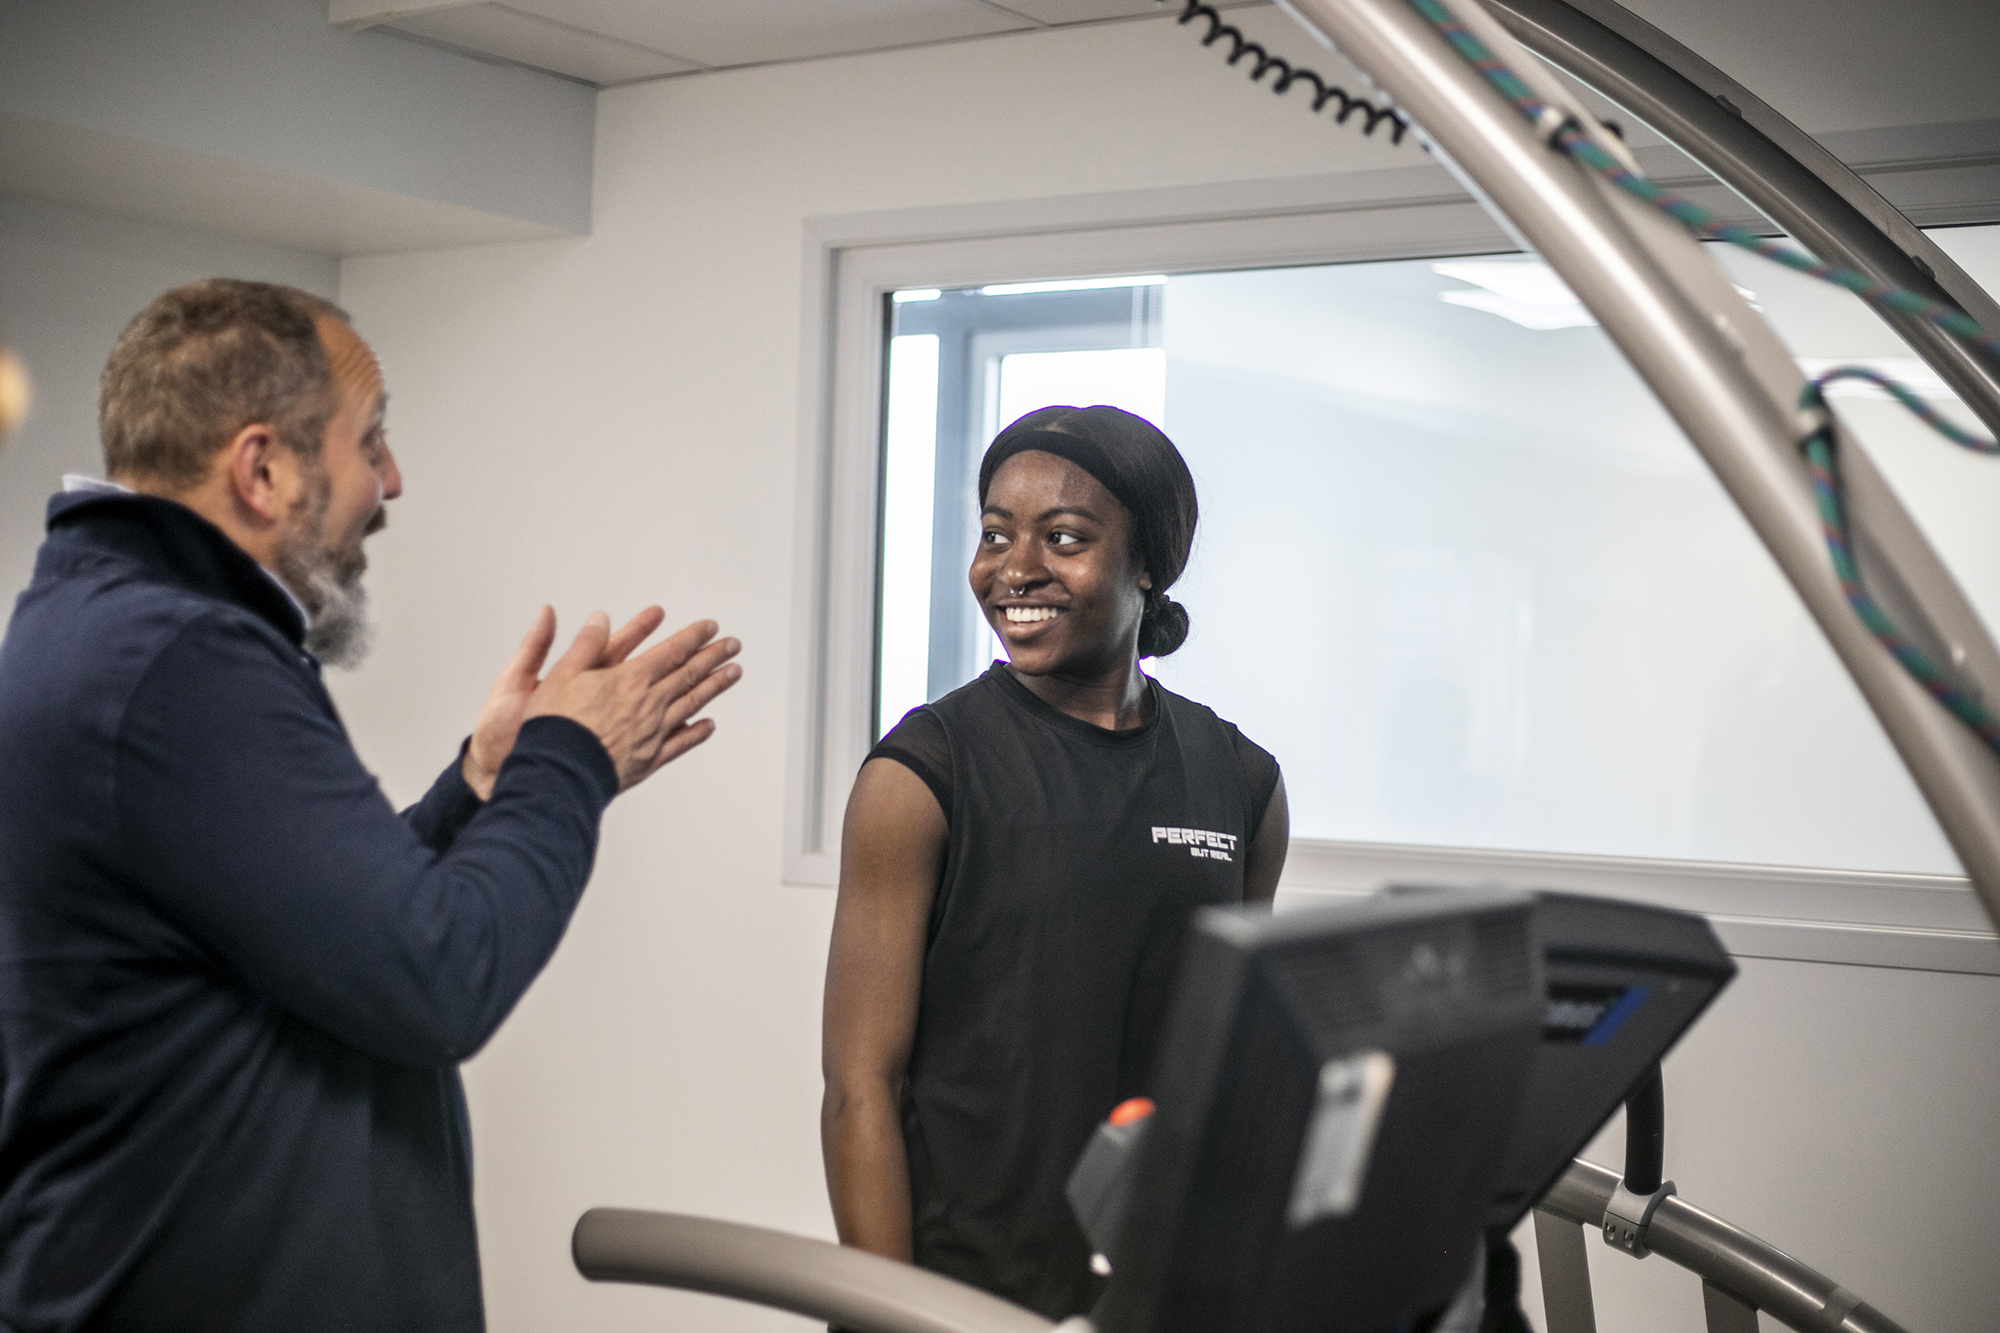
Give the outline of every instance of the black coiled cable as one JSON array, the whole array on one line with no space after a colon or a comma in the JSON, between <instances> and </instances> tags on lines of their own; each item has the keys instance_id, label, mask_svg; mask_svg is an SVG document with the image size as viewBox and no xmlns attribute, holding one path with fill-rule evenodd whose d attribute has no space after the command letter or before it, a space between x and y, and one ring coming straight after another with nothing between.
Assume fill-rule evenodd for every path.
<instances>
[{"instance_id":1,"label":"black coiled cable","mask_svg":"<svg viewBox=\"0 0 2000 1333\"><path fill-rule=\"evenodd\" d=\"M1260 82L1268 71L1278 71L1271 91L1284 95L1294 83L1307 83L1313 88L1313 111L1317 114L1331 102L1339 106L1333 118L1336 124L1346 124L1350 116L1359 111L1364 118L1362 133L1371 136L1377 125L1385 121L1390 125L1391 144L1399 144L1410 125L1393 111L1327 82L1316 71L1296 66L1245 37L1240 29L1224 22L1218 10L1200 0L1188 0L1177 22L1184 25L1206 18L1209 27L1201 42L1205 47L1226 39L1232 44L1226 63L1234 65L1247 56L1255 60L1249 74L1252 82Z\"/></svg>"}]
</instances>

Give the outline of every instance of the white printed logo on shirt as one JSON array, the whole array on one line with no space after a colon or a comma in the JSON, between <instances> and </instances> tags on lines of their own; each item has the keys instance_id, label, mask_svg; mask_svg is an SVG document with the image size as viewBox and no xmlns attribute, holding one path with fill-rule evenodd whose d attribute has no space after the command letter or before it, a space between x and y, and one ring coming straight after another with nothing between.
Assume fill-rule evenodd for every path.
<instances>
[{"instance_id":1,"label":"white printed logo on shirt","mask_svg":"<svg viewBox=\"0 0 2000 1333\"><path fill-rule=\"evenodd\" d=\"M1237 840L1236 836L1191 828L1152 826L1151 839L1155 845L1163 841L1171 845L1187 846L1191 857L1233 862L1233 853Z\"/></svg>"}]
</instances>

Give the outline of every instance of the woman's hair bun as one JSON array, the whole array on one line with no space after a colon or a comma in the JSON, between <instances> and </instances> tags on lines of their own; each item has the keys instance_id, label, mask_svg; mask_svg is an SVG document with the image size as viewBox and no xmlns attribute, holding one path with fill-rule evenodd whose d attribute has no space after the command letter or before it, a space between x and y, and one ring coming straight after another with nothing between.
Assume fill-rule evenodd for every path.
<instances>
[{"instance_id":1,"label":"woman's hair bun","mask_svg":"<svg viewBox=\"0 0 2000 1333\"><path fill-rule=\"evenodd\" d=\"M1190 624L1188 613L1182 605L1162 594L1148 597L1139 633L1138 652L1141 657L1159 657L1171 654L1184 644L1189 634Z\"/></svg>"}]
</instances>

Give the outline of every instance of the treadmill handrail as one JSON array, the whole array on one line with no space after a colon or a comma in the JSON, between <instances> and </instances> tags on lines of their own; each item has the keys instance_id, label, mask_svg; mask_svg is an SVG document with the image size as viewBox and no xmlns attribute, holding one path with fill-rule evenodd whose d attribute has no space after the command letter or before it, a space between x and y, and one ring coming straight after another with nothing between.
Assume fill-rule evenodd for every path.
<instances>
[{"instance_id":1,"label":"treadmill handrail","mask_svg":"<svg viewBox=\"0 0 2000 1333\"><path fill-rule=\"evenodd\" d=\"M1875 188L1797 126L1691 50L1611 0L1482 0L1513 36L1531 50L1616 102L1707 169L1823 262L1855 270L1959 308L1989 329L2000 330L2000 304ZM2000 371L1979 354L1920 317L1877 311L1989 428L2000 434Z\"/></svg>"},{"instance_id":2,"label":"treadmill handrail","mask_svg":"<svg viewBox=\"0 0 2000 1333\"><path fill-rule=\"evenodd\" d=\"M595 1208L582 1215L572 1234L572 1256L580 1273L591 1280L639 1283L694 1291L753 1302L870 1333L1048 1333L1055 1325L1037 1314L944 1276L856 1249L762 1227L679 1214L615 1208Z\"/></svg>"},{"instance_id":3,"label":"treadmill handrail","mask_svg":"<svg viewBox=\"0 0 2000 1333\"><path fill-rule=\"evenodd\" d=\"M1645 1242L1650 1250L1802 1333L1906 1333L1898 1324L1820 1273L1775 1247L1674 1195L1662 1200L1647 1228ZM1537 1205L1539 1209L1596 1232L1603 1228L1606 1209L1621 1177L1616 1172L1578 1158Z\"/></svg>"}]
</instances>

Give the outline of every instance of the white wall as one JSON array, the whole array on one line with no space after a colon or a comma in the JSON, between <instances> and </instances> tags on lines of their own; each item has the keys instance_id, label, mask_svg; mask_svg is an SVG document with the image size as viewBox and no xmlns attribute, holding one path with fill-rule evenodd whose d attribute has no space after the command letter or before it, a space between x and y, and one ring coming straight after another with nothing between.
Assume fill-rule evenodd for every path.
<instances>
[{"instance_id":1,"label":"white wall","mask_svg":"<svg viewBox=\"0 0 2000 1333\"><path fill-rule=\"evenodd\" d=\"M26 423L0 449L0 625L11 615L13 596L28 580L41 537L44 505L65 471L102 476L96 411L98 378L116 336L151 299L168 288L205 276L230 276L289 283L331 298L337 294L339 266L332 257L206 233L180 230L0 193L0 336L29 367L35 402Z\"/></svg>"},{"instance_id":2,"label":"white wall","mask_svg":"<svg viewBox=\"0 0 2000 1333\"><path fill-rule=\"evenodd\" d=\"M334 181L580 232L587 230L592 91L551 75L464 57L378 32L349 33L329 26L325 0L65 0L59 4L16 3L0 6L0 111L7 136L33 135L51 123L286 175Z\"/></svg>"},{"instance_id":3,"label":"white wall","mask_svg":"<svg viewBox=\"0 0 2000 1333\"><path fill-rule=\"evenodd\" d=\"M362 750L397 797L412 798L452 752L490 678L538 601L554 602L567 629L597 605L621 615L654 598L678 621L712 615L745 641L745 682L716 709L716 740L612 808L593 885L550 969L469 1073L490 1319L495 1330L777 1327L786 1317L681 1294L586 1286L569 1267L567 1233L584 1207L617 1204L700 1212L829 1235L816 1141L818 1006L831 893L782 884L780 824L791 652L803 219L817 215L1314 173L1422 161L1339 131L1256 89L1169 21L1148 21L666 81L602 95L592 238L343 262L341 298L383 357L394 398L389 424L408 487L374 556L381 645L368 668L334 684ZM2000 979L1757 962L1673 1065L1670 1166L1688 1193L1826 1268L1916 1330L1991 1325L2000 1297L1983 1204L2000 1186L2000 1155L1987 1150L2000 1097ZM1652 1330L1698 1299L1684 1274L1666 1306L1653 1298L1663 1262L1606 1269L1605 1326ZM1244 16L1286 51L1324 62L1273 10Z\"/></svg>"}]
</instances>

